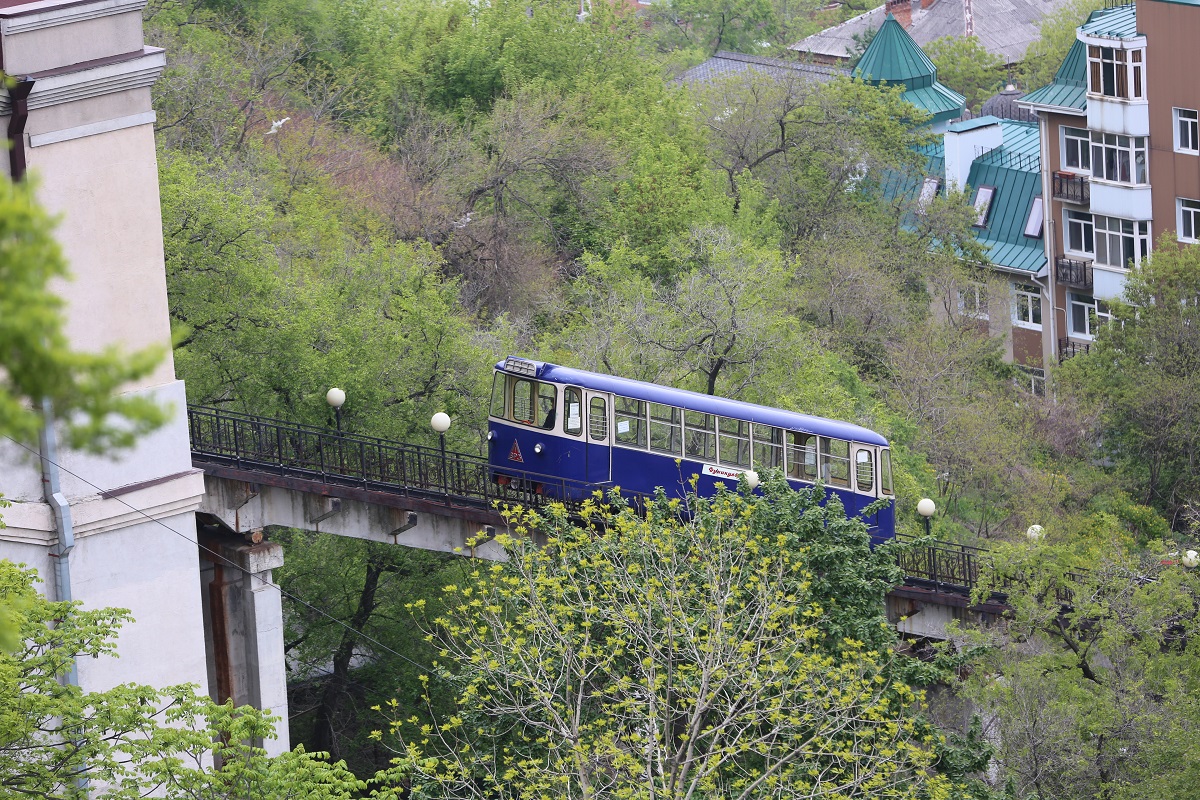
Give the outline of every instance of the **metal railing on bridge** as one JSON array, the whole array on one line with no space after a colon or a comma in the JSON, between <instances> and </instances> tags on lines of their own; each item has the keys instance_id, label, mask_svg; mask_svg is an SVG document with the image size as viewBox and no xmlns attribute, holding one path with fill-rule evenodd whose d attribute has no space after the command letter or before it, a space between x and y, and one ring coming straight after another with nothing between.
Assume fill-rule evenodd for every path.
<instances>
[{"instance_id":1,"label":"metal railing on bridge","mask_svg":"<svg viewBox=\"0 0 1200 800\"><path fill-rule=\"evenodd\" d=\"M495 501L532 506L552 498L566 501L569 508L607 485L589 484L537 473L503 470L509 481L501 487L496 481L486 458L320 428L205 407L188 406L188 418L193 461L336 486L344 486L490 510Z\"/></svg>"},{"instance_id":2,"label":"metal railing on bridge","mask_svg":"<svg viewBox=\"0 0 1200 800\"><path fill-rule=\"evenodd\" d=\"M194 462L334 486L358 488L435 502L491 510L496 502L537 506L552 499L565 501L569 509L577 508L582 499L611 485L583 483L537 473L502 470L509 482L501 486L495 479L495 470L485 458L354 434L205 407L188 406L188 421ZM988 551L963 545L940 543L902 553L898 562L911 584L967 596L975 589ZM636 495L625 498L635 506L644 504L646 497Z\"/></svg>"},{"instance_id":3,"label":"metal railing on bridge","mask_svg":"<svg viewBox=\"0 0 1200 800\"><path fill-rule=\"evenodd\" d=\"M981 569L986 566L988 555L986 550L965 545L940 542L934 545L909 550L899 555L898 564L904 572L909 583L916 583L936 589L951 587L958 593L971 594L978 583Z\"/></svg>"}]
</instances>

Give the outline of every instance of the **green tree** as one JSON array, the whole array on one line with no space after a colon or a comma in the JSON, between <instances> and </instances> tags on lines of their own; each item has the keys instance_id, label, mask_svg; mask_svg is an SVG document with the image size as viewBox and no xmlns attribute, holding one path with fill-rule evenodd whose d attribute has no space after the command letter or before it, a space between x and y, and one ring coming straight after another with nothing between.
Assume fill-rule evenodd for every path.
<instances>
[{"instance_id":1,"label":"green tree","mask_svg":"<svg viewBox=\"0 0 1200 800\"><path fill-rule=\"evenodd\" d=\"M398 719L390 733L409 736L401 761L415 788L442 797L642 797L803 798L826 796L888 798L938 796L949 790L949 779L932 774L935 740L913 715L921 696L896 675L882 596L898 575L884 549L871 550L863 522L847 519L836 497L821 505L822 488L794 493L777 473L764 482L764 497L722 491L713 499L654 500L643 517L611 498L596 497L583 508L584 527L570 521L562 507L541 514L513 511L514 535L504 537L508 561L475 567L462 581L446 587L448 610L429 631L446 660L438 679L450 682L459 698L457 712L413 733ZM530 534L547 539L539 548Z\"/></svg>"},{"instance_id":2,"label":"green tree","mask_svg":"<svg viewBox=\"0 0 1200 800\"><path fill-rule=\"evenodd\" d=\"M683 47L692 48L707 57L720 50L731 50L736 52L755 53L762 51L764 42L769 43L780 27L776 9L770 0L672 0L653 16L664 47L671 48Z\"/></svg>"},{"instance_id":3,"label":"green tree","mask_svg":"<svg viewBox=\"0 0 1200 800\"><path fill-rule=\"evenodd\" d=\"M1183 530L1196 519L1194 512L1200 499L1200 483L1195 466L1200 452L1200 305L1200 249L1178 246L1169 233L1160 238L1153 256L1128 276L1122 302L1112 303L1114 323L1102 326L1090 354L1067 362L1058 372L1062 381L1102 409L1102 447L1139 498L1164 513L1176 529Z\"/></svg>"},{"instance_id":4,"label":"green tree","mask_svg":"<svg viewBox=\"0 0 1200 800\"><path fill-rule=\"evenodd\" d=\"M1076 39L1076 29L1085 22L1091 12L1105 7L1102 0L1074 0L1045 17L1041 25L1039 38L1030 44L1022 61L1020 75L1024 89L1029 90L1039 88L1050 83Z\"/></svg>"},{"instance_id":5,"label":"green tree","mask_svg":"<svg viewBox=\"0 0 1200 800\"><path fill-rule=\"evenodd\" d=\"M115 609L85 610L77 603L49 602L34 589L35 573L0 559L0 606L21 608L19 642L14 652L0 653L0 796L79 800L100 793L110 800L135 800L152 792L168 798L323 798L348 800L364 788L343 766L299 750L271 760L255 742L273 734L273 719L250 707L235 709L196 695L194 686L184 685L161 690L127 683L104 692L84 692L77 686L60 682L78 657L114 655L116 630L129 614Z\"/></svg>"},{"instance_id":6,"label":"green tree","mask_svg":"<svg viewBox=\"0 0 1200 800\"><path fill-rule=\"evenodd\" d=\"M1114 516L1093 512L1086 521L1082 536L1056 524L1046 528L1046 541L1011 546L996 553L995 582L981 590L980 596L997 588L1005 591L1012 614L967 638L967 642L982 645L985 653L964 686L965 694L994 716L1001 780L1011 779L1021 794L1077 800L1101 797L1162 800L1188 795L1200 770L1200 760L1191 744L1200 721L1200 707L1194 699L1199 688L1200 576L1178 563L1179 556L1155 548L1138 552Z\"/></svg>"},{"instance_id":7,"label":"green tree","mask_svg":"<svg viewBox=\"0 0 1200 800\"><path fill-rule=\"evenodd\" d=\"M990 52L973 36L939 38L922 48L936 66L938 81L965 96L968 108L977 114L982 104L1001 86L1004 78L1004 62L1000 57Z\"/></svg>"},{"instance_id":8,"label":"green tree","mask_svg":"<svg viewBox=\"0 0 1200 800\"><path fill-rule=\"evenodd\" d=\"M64 431L68 446L98 452L129 445L139 436L165 421L165 412L148 397L120 393L123 385L149 375L164 354L158 348L125 355L111 347L97 354L72 350L63 325L64 302L51 288L52 281L70 278L67 263L53 235L53 220L36 201L34 184L0 180L0 290L0 435L34 445L43 424L42 403L49 400Z\"/></svg>"}]
</instances>

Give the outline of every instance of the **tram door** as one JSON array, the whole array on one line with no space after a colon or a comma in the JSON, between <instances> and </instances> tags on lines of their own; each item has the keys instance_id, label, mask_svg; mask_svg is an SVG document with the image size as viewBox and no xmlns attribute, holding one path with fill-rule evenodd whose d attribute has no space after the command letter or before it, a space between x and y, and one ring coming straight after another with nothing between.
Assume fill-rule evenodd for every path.
<instances>
[{"instance_id":1,"label":"tram door","mask_svg":"<svg viewBox=\"0 0 1200 800\"><path fill-rule=\"evenodd\" d=\"M854 465L855 490L858 496L857 501L864 505L873 502L873 498L878 497L876 454L875 448L853 445L852 457ZM878 525L878 513L863 517L864 521L869 525L873 526Z\"/></svg>"},{"instance_id":2,"label":"tram door","mask_svg":"<svg viewBox=\"0 0 1200 800\"><path fill-rule=\"evenodd\" d=\"M611 481L611 456L609 419L611 397L607 394L587 391L585 397L587 411L586 440L586 480L590 483L605 483Z\"/></svg>"}]
</instances>

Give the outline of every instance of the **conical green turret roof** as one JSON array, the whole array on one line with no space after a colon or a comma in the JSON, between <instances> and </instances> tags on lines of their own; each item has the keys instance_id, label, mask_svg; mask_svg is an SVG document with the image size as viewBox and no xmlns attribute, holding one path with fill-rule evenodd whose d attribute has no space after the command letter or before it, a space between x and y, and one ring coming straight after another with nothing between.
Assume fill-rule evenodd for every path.
<instances>
[{"instance_id":1,"label":"conical green turret roof","mask_svg":"<svg viewBox=\"0 0 1200 800\"><path fill-rule=\"evenodd\" d=\"M890 84L904 84L911 89L931 86L936 80L936 67L898 22L892 14L888 13L884 22L874 36L854 70L853 75L867 83L878 84L885 81Z\"/></svg>"},{"instance_id":2,"label":"conical green turret roof","mask_svg":"<svg viewBox=\"0 0 1200 800\"><path fill-rule=\"evenodd\" d=\"M854 77L871 84L903 85L906 90L903 98L932 115L931 123L939 123L962 116L965 109L965 97L938 83L936 75L936 67L890 12L868 46L853 72Z\"/></svg>"}]
</instances>

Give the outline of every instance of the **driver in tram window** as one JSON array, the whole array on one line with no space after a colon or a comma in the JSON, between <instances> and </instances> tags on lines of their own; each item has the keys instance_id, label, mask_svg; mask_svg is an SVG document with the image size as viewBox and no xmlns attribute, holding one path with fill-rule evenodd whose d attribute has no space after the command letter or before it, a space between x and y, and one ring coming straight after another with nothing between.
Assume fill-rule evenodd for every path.
<instances>
[{"instance_id":1,"label":"driver in tram window","mask_svg":"<svg viewBox=\"0 0 1200 800\"><path fill-rule=\"evenodd\" d=\"M550 388L549 392L540 391L538 400L539 404L539 418L541 421L540 427L547 430L553 429L555 422L555 406L556 394L551 386L542 388Z\"/></svg>"}]
</instances>

